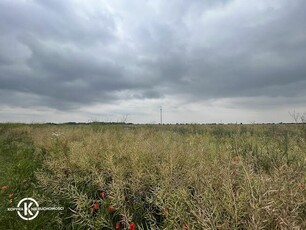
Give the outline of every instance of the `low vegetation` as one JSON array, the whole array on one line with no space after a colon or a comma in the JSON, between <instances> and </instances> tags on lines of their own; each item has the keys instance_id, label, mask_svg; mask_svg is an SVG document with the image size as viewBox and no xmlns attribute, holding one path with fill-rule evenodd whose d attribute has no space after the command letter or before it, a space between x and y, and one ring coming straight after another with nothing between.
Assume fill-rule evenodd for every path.
<instances>
[{"instance_id":1,"label":"low vegetation","mask_svg":"<svg viewBox=\"0 0 306 230\"><path fill-rule=\"evenodd\" d=\"M97 124L43 125L1 124L0 129L0 183L1 187L0 224L5 229L168 229L306 229L306 128L303 124L239 125L118 125ZM41 206L64 206L64 211L41 211L35 220L27 221L20 219L16 212L8 212L6 208L15 207L23 197L31 197L38 201Z\"/></svg>"}]
</instances>

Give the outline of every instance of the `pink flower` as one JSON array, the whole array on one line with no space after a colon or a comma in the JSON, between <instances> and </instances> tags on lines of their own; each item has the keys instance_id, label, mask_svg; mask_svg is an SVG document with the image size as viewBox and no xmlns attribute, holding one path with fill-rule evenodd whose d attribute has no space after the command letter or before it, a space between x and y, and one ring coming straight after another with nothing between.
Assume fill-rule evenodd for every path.
<instances>
[{"instance_id":1,"label":"pink flower","mask_svg":"<svg viewBox=\"0 0 306 230\"><path fill-rule=\"evenodd\" d=\"M103 200L106 196L106 191L105 193L104 191L100 193L100 195L102 198Z\"/></svg>"},{"instance_id":2,"label":"pink flower","mask_svg":"<svg viewBox=\"0 0 306 230\"><path fill-rule=\"evenodd\" d=\"M6 185L2 186L2 190L7 190L8 186L4 186Z\"/></svg>"}]
</instances>

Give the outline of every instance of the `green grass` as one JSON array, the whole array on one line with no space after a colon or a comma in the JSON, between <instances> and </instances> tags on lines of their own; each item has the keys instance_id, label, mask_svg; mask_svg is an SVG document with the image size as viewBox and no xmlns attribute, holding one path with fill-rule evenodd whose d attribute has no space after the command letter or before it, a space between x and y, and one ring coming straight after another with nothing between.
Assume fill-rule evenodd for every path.
<instances>
[{"instance_id":1,"label":"green grass","mask_svg":"<svg viewBox=\"0 0 306 230\"><path fill-rule=\"evenodd\" d=\"M120 222L120 229L128 229L133 221L139 229L185 229L233 229L306 229L306 138L305 125L257 125L109 125L96 123L89 125L40 125L0 124L0 186L7 185L9 189L1 191L0 226L7 229L115 229L116 223ZM62 206L66 209L61 212L40 212L37 218L31 221L20 220L16 212L7 212L7 207L15 207L21 198L31 197L37 200L41 206ZM9 198L10 191L14 193L14 199Z\"/></svg>"}]
</instances>

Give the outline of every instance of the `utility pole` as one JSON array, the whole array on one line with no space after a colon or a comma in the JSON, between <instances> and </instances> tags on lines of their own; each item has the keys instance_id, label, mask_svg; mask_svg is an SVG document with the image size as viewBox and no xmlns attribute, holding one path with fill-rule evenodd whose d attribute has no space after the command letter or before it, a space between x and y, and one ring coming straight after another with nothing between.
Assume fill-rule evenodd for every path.
<instances>
[{"instance_id":1,"label":"utility pole","mask_svg":"<svg viewBox=\"0 0 306 230\"><path fill-rule=\"evenodd\" d=\"M160 123L162 126L162 105L160 108Z\"/></svg>"}]
</instances>

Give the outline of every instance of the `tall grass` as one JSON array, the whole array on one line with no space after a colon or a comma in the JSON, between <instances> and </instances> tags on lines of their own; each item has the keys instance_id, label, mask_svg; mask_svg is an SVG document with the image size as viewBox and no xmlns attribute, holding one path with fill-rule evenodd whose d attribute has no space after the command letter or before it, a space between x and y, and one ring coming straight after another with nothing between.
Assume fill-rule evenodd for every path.
<instances>
[{"instance_id":1,"label":"tall grass","mask_svg":"<svg viewBox=\"0 0 306 230\"><path fill-rule=\"evenodd\" d=\"M35 223L39 225L45 223L45 215L49 215L48 222L52 227L46 224L44 228L81 229L87 228L98 229L128 229L133 222L139 229L306 229L306 141L302 127L298 125L184 125L160 126L156 125L146 126L104 125L94 124L92 125L33 125L13 127L2 127L1 157L10 159L9 168L21 167L21 172L11 171L2 165L2 170L9 174L3 183L21 193L17 198L30 194L42 204L65 206L65 211L58 213L45 212ZM1 211L2 223L6 221L6 226L22 223L27 229L31 228L14 213L9 213L4 210L13 204L5 197L7 191L0 191L4 201ZM30 187L22 188L22 178L27 174L32 183ZM13 146L6 137L10 136L24 140ZM23 156L21 160L27 163L20 167L16 159L18 151ZM28 162L35 164L27 168Z\"/></svg>"}]
</instances>

